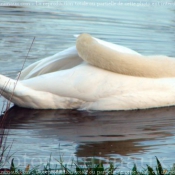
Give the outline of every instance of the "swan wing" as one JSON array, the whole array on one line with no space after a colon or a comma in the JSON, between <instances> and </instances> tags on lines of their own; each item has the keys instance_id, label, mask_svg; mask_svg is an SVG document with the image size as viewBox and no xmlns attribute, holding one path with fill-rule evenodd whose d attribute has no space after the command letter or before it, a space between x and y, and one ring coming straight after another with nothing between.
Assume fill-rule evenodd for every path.
<instances>
[{"instance_id":1,"label":"swan wing","mask_svg":"<svg viewBox=\"0 0 175 175\"><path fill-rule=\"evenodd\" d=\"M59 97L62 101L59 100L56 104L57 104L57 108L63 107L65 108L71 108L89 110L121 110L142 109L175 105L175 78L164 78L160 79L146 78L136 77L123 75L111 72L83 63L83 64L68 70L63 70L61 71L43 75L28 80L22 81L23 85L31 88L32 89L39 90L43 92L49 92Z\"/></svg>"},{"instance_id":2,"label":"swan wing","mask_svg":"<svg viewBox=\"0 0 175 175\"><path fill-rule=\"evenodd\" d=\"M44 74L48 73L65 69L68 69L77 65L84 61L79 57L75 46L70 48L69 48L58 53L54 55L41 60L34 63L29 66L22 71L20 75L20 80L28 79L34 77Z\"/></svg>"},{"instance_id":3,"label":"swan wing","mask_svg":"<svg viewBox=\"0 0 175 175\"><path fill-rule=\"evenodd\" d=\"M121 110L142 109L175 105L175 78L160 78L160 79L136 77L123 75L107 71L90 65L85 63L84 63L72 68L46 74L20 81L13 80L1 75L0 76L0 86L1 94L6 98L10 100L17 105L23 107L41 109L72 109L95 110Z\"/></svg>"},{"instance_id":4,"label":"swan wing","mask_svg":"<svg viewBox=\"0 0 175 175\"><path fill-rule=\"evenodd\" d=\"M49 108L54 109L73 109L96 110L121 110L142 109L166 106L170 106L175 104L175 78L163 78L157 79L136 77L123 75L111 72L92 66L88 64L82 63L82 64L70 69L68 69L41 75L33 78L21 81L19 85L15 91L14 97L16 97L13 102L19 105L18 99L20 99L20 105L23 106L32 108L47 109Z\"/></svg>"}]
</instances>

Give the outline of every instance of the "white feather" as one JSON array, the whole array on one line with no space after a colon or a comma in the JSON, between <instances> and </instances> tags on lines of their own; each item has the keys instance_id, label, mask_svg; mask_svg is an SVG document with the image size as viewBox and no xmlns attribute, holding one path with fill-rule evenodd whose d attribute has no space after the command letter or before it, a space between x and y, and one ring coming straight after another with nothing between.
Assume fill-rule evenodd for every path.
<instances>
[{"instance_id":1,"label":"white feather","mask_svg":"<svg viewBox=\"0 0 175 175\"><path fill-rule=\"evenodd\" d=\"M175 105L175 77L167 78L150 78L125 75L102 69L89 64L83 61L79 56L75 46L74 46L50 57L44 59L33 64L22 71L21 78L18 82L2 75L0 75L0 89L3 96L19 106L23 107L39 109L70 109L93 110L120 110L143 109ZM122 46L114 46L106 42L100 40L96 40L106 47L110 47L120 52L129 52L134 55L140 55L135 52Z\"/></svg>"}]
</instances>

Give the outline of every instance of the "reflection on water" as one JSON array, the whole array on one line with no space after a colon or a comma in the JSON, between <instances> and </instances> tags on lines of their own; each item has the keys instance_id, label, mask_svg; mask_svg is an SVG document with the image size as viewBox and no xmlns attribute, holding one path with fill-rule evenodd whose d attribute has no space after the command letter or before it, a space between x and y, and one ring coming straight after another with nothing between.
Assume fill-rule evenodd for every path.
<instances>
[{"instance_id":1,"label":"reflection on water","mask_svg":"<svg viewBox=\"0 0 175 175\"><path fill-rule=\"evenodd\" d=\"M75 157L81 158L88 157L97 157L106 161L112 159L122 163L133 162L128 166L132 167L134 161L139 160L138 164L155 162L153 156L158 156L167 166L175 162L174 154L175 136L174 128L175 126L174 108L166 108L138 111L116 112L87 112L67 110L34 110L15 108L10 109L8 116L8 121L6 126L10 127L8 139L8 145L13 141L11 152L14 153L15 159L18 163L25 166L27 162L40 163L47 161L51 152L57 158L64 153L64 158L68 161ZM25 6L0 6L0 73L14 78L21 68L34 36L36 38L28 57L25 66L44 57L49 56L75 44L74 34L85 33L89 33L101 39L129 47L143 54L163 54L171 56L175 56L174 51L175 36L174 7L170 5L150 6L118 5L108 6L72 5L50 6L35 4ZM0 96L0 109L3 107L2 99ZM94 0L89 2L97 3L99 1ZM36 1L30 0L31 3L35 3ZM45 2L42 0L38 0L37 2ZM13 0L9 0L8 2L13 2ZM29 2L25 0L22 2ZM81 0L75 2L82 2ZM137 0L134 2L141 2ZM165 2L162 0L158 2Z\"/></svg>"},{"instance_id":2,"label":"reflection on water","mask_svg":"<svg viewBox=\"0 0 175 175\"><path fill-rule=\"evenodd\" d=\"M175 111L175 107L145 110L110 112L90 112L71 110L35 110L12 107L8 113L8 118L6 126L10 128L10 132L8 138L9 143L14 139L14 145L12 148L13 151L17 151L17 157L26 155L29 161L35 154L35 159L37 159L48 157L52 151L54 156L59 157L60 153L64 153L66 160L70 160L73 157L81 158L94 157L100 157L104 159L123 160L133 157L146 163L156 155L161 158L163 155L164 159L164 163L175 162L174 156L168 156L168 154L175 153L174 146L175 142L174 138L175 130L175 119L174 115Z\"/></svg>"}]
</instances>

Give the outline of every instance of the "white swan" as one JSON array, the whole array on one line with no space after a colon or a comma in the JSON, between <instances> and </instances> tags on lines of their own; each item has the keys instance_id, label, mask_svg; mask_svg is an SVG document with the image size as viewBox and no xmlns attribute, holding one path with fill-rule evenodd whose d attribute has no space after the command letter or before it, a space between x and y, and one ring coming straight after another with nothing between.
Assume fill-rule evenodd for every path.
<instances>
[{"instance_id":1,"label":"white swan","mask_svg":"<svg viewBox=\"0 0 175 175\"><path fill-rule=\"evenodd\" d=\"M20 79L18 82L2 75L0 75L0 87L1 93L5 98L9 99L18 106L30 108L43 109L71 109L94 110L121 110L142 109L175 105L175 68L175 60L165 56L153 56L149 57L143 56L132 50L122 46L116 45L94 38L87 34L83 34L78 37L76 46L67 49L53 56L41 60L24 69L21 74Z\"/></svg>"}]
</instances>

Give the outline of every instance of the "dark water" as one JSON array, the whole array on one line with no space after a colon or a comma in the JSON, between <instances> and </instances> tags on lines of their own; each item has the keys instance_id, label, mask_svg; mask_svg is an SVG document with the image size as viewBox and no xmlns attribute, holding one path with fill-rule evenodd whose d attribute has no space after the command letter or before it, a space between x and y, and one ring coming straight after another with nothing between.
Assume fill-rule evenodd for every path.
<instances>
[{"instance_id":1,"label":"dark water","mask_svg":"<svg viewBox=\"0 0 175 175\"><path fill-rule=\"evenodd\" d=\"M71 110L38 110L24 109L15 107L10 110L7 117L8 121L6 125L9 130L8 142L9 144L13 141L12 151L17 151L14 155L17 164L22 165L29 163L32 165L46 163L51 153L52 153L52 164L56 163L55 159L59 159L62 155L66 163L71 163L72 159L78 159L87 161L90 158L95 157L106 162L113 162L121 166L121 168L127 167L131 168L134 162L141 166L145 165L147 163L152 165L155 161L155 156L159 157L165 167L174 161L174 157L175 151L174 146L175 142L174 138L175 130L175 119L174 115L175 111L175 107L145 110L130 111L110 112L91 112Z\"/></svg>"},{"instance_id":2,"label":"dark water","mask_svg":"<svg viewBox=\"0 0 175 175\"><path fill-rule=\"evenodd\" d=\"M89 33L101 39L126 46L146 55L154 54L175 56L174 50L175 44L175 13L173 1L168 2L173 4L167 4L163 1L159 1L157 4L150 0L145 4L140 1L134 1L135 5L127 1L123 4L119 1L114 1L113 5L108 4L100 5L98 1L67 1L63 5L61 1L51 1L47 4L39 4L45 1L22 1L29 4L15 4L12 6L0 6L0 73L14 78L21 68L30 46L34 37L36 38L25 64L26 66L40 59L58 52L75 44L74 34ZM139 111L117 112L84 112L68 110L32 110L17 108L12 109L9 114L9 133L7 144L13 143L11 150L14 155L16 163L20 166L26 166L27 162L33 166L47 161L51 153L53 158L52 163L56 163L55 159L62 155L66 163L70 163L72 159L80 158L86 161L89 157L96 157L101 160L118 162L122 168L125 167L131 168L134 162L139 165L152 164L156 161L154 156L157 156L163 164L167 168L175 162L174 154L175 152L175 113L175 107ZM2 109L3 100L0 96L0 106Z\"/></svg>"}]
</instances>

